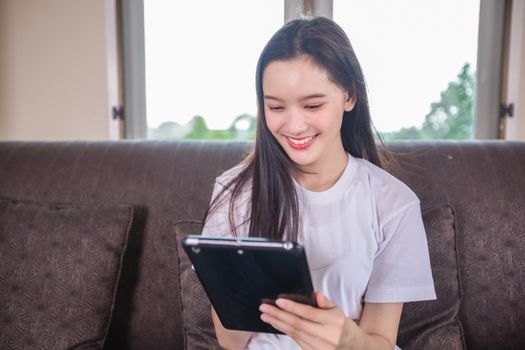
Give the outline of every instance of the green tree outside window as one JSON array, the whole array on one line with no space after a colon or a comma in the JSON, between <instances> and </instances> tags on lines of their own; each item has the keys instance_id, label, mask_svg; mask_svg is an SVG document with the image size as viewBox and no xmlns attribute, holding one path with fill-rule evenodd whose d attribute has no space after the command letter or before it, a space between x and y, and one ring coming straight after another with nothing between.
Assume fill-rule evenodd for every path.
<instances>
[{"instance_id":1,"label":"green tree outside window","mask_svg":"<svg viewBox=\"0 0 525 350\"><path fill-rule=\"evenodd\" d=\"M421 128L414 127L404 128L396 132L390 133L385 133L382 137L386 140L442 139L452 139L461 140L473 138L474 128L474 110L475 88L476 83L475 74L470 70L470 66L467 62L462 68L455 81L449 83L447 89L441 92L439 101L431 104L431 110L426 116Z\"/></svg>"}]
</instances>

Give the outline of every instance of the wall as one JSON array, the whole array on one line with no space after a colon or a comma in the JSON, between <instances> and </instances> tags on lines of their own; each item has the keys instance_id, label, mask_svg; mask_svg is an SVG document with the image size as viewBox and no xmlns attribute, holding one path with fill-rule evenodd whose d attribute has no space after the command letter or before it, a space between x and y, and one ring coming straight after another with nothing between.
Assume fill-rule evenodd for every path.
<instances>
[{"instance_id":1,"label":"wall","mask_svg":"<svg viewBox=\"0 0 525 350\"><path fill-rule=\"evenodd\" d=\"M115 33L114 7L114 1L94 0L0 0L0 140L106 140L115 137L115 125L110 122L110 107L117 102L115 69L108 62L115 59L115 42L107 33Z\"/></svg>"}]
</instances>

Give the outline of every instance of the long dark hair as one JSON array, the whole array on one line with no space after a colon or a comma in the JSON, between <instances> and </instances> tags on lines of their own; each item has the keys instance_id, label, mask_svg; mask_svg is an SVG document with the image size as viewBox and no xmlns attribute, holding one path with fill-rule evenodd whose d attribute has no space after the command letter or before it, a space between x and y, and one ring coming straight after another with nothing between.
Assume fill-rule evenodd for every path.
<instances>
[{"instance_id":1,"label":"long dark hair","mask_svg":"<svg viewBox=\"0 0 525 350\"><path fill-rule=\"evenodd\" d=\"M309 58L318 66L324 68L331 81L356 98L356 104L350 112L344 112L341 134L344 149L354 157L366 159L378 166L382 166L373 135L364 77L359 63L348 38L340 26L331 20L321 17L292 20L274 34L263 50L258 61L256 73L256 87L258 107L257 129L254 148L243 162L242 170L224 188L213 200L204 219L229 199L229 224L233 235L237 235L239 226L249 223L249 236L283 239L297 240L299 229L299 213L297 196L289 169L297 169L297 165L292 161L268 129L264 110L263 73L268 64L274 61L292 60L303 56ZM237 222L234 214L239 197L248 186L251 180L250 216L243 222Z\"/></svg>"}]
</instances>

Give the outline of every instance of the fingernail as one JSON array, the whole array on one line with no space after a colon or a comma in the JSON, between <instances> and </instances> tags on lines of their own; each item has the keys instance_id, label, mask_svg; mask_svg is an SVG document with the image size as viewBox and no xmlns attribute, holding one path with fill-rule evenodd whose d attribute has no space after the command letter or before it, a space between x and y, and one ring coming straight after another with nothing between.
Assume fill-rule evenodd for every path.
<instances>
[{"instance_id":1,"label":"fingernail","mask_svg":"<svg viewBox=\"0 0 525 350\"><path fill-rule=\"evenodd\" d=\"M286 304L286 302L282 299L277 299L275 303L277 303L275 304L281 308L283 308Z\"/></svg>"}]
</instances>

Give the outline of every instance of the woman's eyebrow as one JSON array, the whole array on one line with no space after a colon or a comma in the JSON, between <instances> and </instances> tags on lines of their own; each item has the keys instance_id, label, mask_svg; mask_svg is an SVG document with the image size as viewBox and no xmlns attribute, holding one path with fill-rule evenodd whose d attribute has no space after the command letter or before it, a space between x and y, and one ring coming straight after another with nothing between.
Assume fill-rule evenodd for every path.
<instances>
[{"instance_id":1,"label":"woman's eyebrow","mask_svg":"<svg viewBox=\"0 0 525 350\"><path fill-rule=\"evenodd\" d=\"M327 96L325 94L317 93L315 94L313 94L302 97L298 100L302 101L314 98L322 98ZM274 96L268 95L264 95L264 99L280 101L278 102L284 102L284 100Z\"/></svg>"},{"instance_id":2,"label":"woman's eyebrow","mask_svg":"<svg viewBox=\"0 0 525 350\"><path fill-rule=\"evenodd\" d=\"M264 99L273 100L279 101L282 102L285 100L269 95L264 95Z\"/></svg>"},{"instance_id":3,"label":"woman's eyebrow","mask_svg":"<svg viewBox=\"0 0 525 350\"><path fill-rule=\"evenodd\" d=\"M300 101L316 98L322 98L327 96L325 94L317 93L315 94L313 94L305 96L300 98Z\"/></svg>"}]
</instances>

